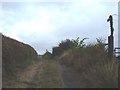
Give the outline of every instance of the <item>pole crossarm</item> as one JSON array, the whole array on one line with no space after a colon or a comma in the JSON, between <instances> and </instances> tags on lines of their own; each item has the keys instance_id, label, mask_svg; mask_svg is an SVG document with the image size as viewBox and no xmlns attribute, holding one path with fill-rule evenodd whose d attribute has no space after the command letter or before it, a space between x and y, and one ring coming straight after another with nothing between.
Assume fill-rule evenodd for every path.
<instances>
[{"instance_id":1,"label":"pole crossarm","mask_svg":"<svg viewBox=\"0 0 120 90\"><path fill-rule=\"evenodd\" d=\"M116 49L120 49L120 47L116 47L118 48L114 48Z\"/></svg>"}]
</instances>

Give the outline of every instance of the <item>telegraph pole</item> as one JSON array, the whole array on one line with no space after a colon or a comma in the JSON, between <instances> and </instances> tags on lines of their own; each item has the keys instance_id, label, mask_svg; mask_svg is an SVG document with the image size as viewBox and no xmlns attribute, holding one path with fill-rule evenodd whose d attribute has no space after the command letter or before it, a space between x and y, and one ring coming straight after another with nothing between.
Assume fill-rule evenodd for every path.
<instances>
[{"instance_id":1,"label":"telegraph pole","mask_svg":"<svg viewBox=\"0 0 120 90\"><path fill-rule=\"evenodd\" d=\"M114 43L114 38L113 34L114 30L113 25L113 18L111 14L107 20L107 22L110 22L110 27L111 33L109 37L108 35L108 57L111 59L113 56Z\"/></svg>"}]
</instances>

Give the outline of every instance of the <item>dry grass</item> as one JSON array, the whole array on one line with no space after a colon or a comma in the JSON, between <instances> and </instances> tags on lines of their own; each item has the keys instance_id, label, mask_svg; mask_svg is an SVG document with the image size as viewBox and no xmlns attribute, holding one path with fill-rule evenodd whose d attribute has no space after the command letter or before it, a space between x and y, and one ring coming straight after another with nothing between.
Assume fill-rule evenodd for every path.
<instances>
[{"instance_id":1,"label":"dry grass","mask_svg":"<svg viewBox=\"0 0 120 90\"><path fill-rule=\"evenodd\" d=\"M85 79L88 83L85 83L86 84L85 86L89 88L89 87L96 88L117 88L118 86L118 63L116 63L114 57L113 60L109 60L107 56L107 53L103 45L98 43L96 44L92 44L82 48L77 48L71 49L65 52L59 57L60 63L61 63L67 66L71 67L75 70L76 70L81 73L81 74ZM88 87L87 85L88 84Z\"/></svg>"},{"instance_id":2,"label":"dry grass","mask_svg":"<svg viewBox=\"0 0 120 90\"><path fill-rule=\"evenodd\" d=\"M93 65L84 72L83 71L83 75L86 79L87 80L91 83L91 87L102 88L100 87L105 88L117 88L118 86L118 67L117 63L114 62L114 60L111 60L111 61L104 63L101 62L101 64L97 64Z\"/></svg>"},{"instance_id":3,"label":"dry grass","mask_svg":"<svg viewBox=\"0 0 120 90\"><path fill-rule=\"evenodd\" d=\"M17 75L22 73L19 72L21 72L32 64L33 64L33 62L37 61L37 53L30 45L22 43L22 42L12 39L3 35L2 36L2 47L3 45L2 50L2 73L3 83L2 81L3 87L12 86L16 86L15 83L12 82L16 82L18 81L18 77Z\"/></svg>"},{"instance_id":4,"label":"dry grass","mask_svg":"<svg viewBox=\"0 0 120 90\"><path fill-rule=\"evenodd\" d=\"M41 83L42 88L61 88L63 86L63 82L62 79L60 75L61 75L58 69L58 62L54 60L43 60L42 69L40 73L41 80L40 85Z\"/></svg>"},{"instance_id":5,"label":"dry grass","mask_svg":"<svg viewBox=\"0 0 120 90\"><path fill-rule=\"evenodd\" d=\"M31 84L36 84L35 80L34 82L33 79L36 73L37 68L43 63L40 62L36 62L32 64L26 68L21 72L17 73L16 77L17 75L17 78L10 78L12 79L8 78L4 78L4 82L3 87L6 88L25 88L29 87L29 84L33 83ZM39 86L40 88L40 85Z\"/></svg>"}]
</instances>

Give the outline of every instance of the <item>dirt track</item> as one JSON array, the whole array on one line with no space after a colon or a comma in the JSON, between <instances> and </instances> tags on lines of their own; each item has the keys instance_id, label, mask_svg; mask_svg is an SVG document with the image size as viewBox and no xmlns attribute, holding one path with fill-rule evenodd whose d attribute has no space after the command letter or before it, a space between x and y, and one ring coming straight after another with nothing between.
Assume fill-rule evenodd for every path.
<instances>
[{"instance_id":1,"label":"dirt track","mask_svg":"<svg viewBox=\"0 0 120 90\"><path fill-rule=\"evenodd\" d=\"M9 84L9 83L5 85L8 85L7 88L8 87L12 87L21 88L41 88L41 79L40 75L42 68L42 63L43 65L42 61L38 61L40 62L36 63L33 65L29 67L24 70L23 71L23 72L19 74L19 79L16 81L11 81L11 86L9 86ZM82 82L84 81L81 76L80 73L77 72L70 68L65 66L66 65L61 65L60 63L56 63L58 64L58 69L56 69L60 71L58 71L60 76L61 76L61 80L63 81L63 87L59 87L62 88L83 88L85 87Z\"/></svg>"},{"instance_id":2,"label":"dirt track","mask_svg":"<svg viewBox=\"0 0 120 90\"><path fill-rule=\"evenodd\" d=\"M63 65L59 65L59 69L61 73L61 75L63 79L64 84L64 88L83 88L84 87L82 83L82 79L83 80L80 74L81 73L79 73L75 71L71 68L67 67Z\"/></svg>"},{"instance_id":3,"label":"dirt track","mask_svg":"<svg viewBox=\"0 0 120 90\"><path fill-rule=\"evenodd\" d=\"M85 88L85 87L82 82L84 82L81 80L83 80L80 74L81 73L79 73L75 71L71 68L70 67L66 67L65 65L58 64L59 69L57 70L59 70L59 74L61 74L61 78L63 79L64 86L60 88ZM27 87L25 88L38 88L42 87L39 85L40 77L40 71L42 62L37 63L34 67L33 73L32 71L30 71L28 72L29 75L29 72L32 74L31 81L30 79L27 83L26 81Z\"/></svg>"},{"instance_id":4,"label":"dirt track","mask_svg":"<svg viewBox=\"0 0 120 90\"><path fill-rule=\"evenodd\" d=\"M27 88L40 88L42 86L39 85L40 75L40 71L42 62L39 62L36 67L35 72L30 83L28 84Z\"/></svg>"},{"instance_id":5,"label":"dirt track","mask_svg":"<svg viewBox=\"0 0 120 90\"><path fill-rule=\"evenodd\" d=\"M59 70L58 68L60 75L61 73L61 77L63 80L64 86L60 88L84 88L85 87L82 82L84 82L81 80L83 80L80 74L81 73L79 73L75 71L71 68L70 67L66 67L65 65L58 64ZM39 84L40 76L41 62L39 62L36 66L34 74L32 78L31 82L29 82L27 88L40 88L41 86Z\"/></svg>"}]
</instances>

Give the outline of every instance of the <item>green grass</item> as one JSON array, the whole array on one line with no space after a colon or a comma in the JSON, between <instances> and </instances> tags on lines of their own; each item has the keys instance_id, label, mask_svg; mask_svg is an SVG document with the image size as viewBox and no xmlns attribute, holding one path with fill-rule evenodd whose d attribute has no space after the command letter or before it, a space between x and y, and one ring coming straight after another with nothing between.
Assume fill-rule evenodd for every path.
<instances>
[{"instance_id":1,"label":"green grass","mask_svg":"<svg viewBox=\"0 0 120 90\"><path fill-rule=\"evenodd\" d=\"M58 62L54 60L43 60L42 66L41 73L40 75L41 79L40 83L42 88L61 88L63 86L63 82L58 69Z\"/></svg>"}]
</instances>

